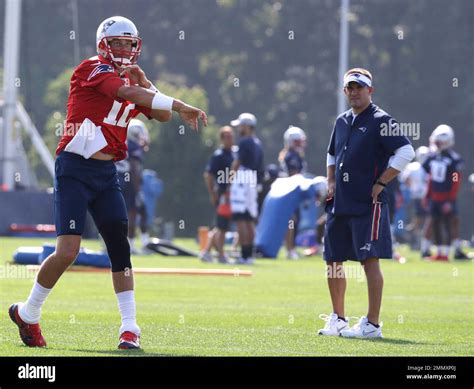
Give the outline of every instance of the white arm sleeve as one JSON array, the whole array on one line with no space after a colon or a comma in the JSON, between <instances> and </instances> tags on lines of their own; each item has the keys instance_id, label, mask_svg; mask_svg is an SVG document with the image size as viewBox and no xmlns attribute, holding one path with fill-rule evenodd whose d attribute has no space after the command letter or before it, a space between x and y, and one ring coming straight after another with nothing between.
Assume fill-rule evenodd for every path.
<instances>
[{"instance_id":1,"label":"white arm sleeve","mask_svg":"<svg viewBox=\"0 0 474 389\"><path fill-rule=\"evenodd\" d=\"M335 156L332 155L328 153L327 156L327 167L330 166L335 165L336 163L336 161Z\"/></svg>"},{"instance_id":2,"label":"white arm sleeve","mask_svg":"<svg viewBox=\"0 0 474 389\"><path fill-rule=\"evenodd\" d=\"M388 166L393 168L399 171L403 171L408 164L415 158L415 152L411 144L407 144L395 150L394 154L389 160Z\"/></svg>"}]
</instances>

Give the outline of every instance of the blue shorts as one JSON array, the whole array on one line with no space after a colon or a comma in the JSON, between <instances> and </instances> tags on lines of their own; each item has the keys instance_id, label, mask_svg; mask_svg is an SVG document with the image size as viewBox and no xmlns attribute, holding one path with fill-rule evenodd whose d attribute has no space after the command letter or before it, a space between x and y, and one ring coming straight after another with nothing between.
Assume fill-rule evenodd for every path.
<instances>
[{"instance_id":1,"label":"blue shorts","mask_svg":"<svg viewBox=\"0 0 474 389\"><path fill-rule=\"evenodd\" d=\"M443 217L447 216L456 215L458 214L457 206L457 202L455 201L431 201L430 204L430 213L432 217ZM445 203L450 203L452 207L452 211L448 214L444 214L442 210L442 208Z\"/></svg>"},{"instance_id":2,"label":"blue shorts","mask_svg":"<svg viewBox=\"0 0 474 389\"><path fill-rule=\"evenodd\" d=\"M421 199L414 199L413 201L415 213L416 216L420 217L424 217L428 215L428 211L423 206L423 200Z\"/></svg>"},{"instance_id":3,"label":"blue shorts","mask_svg":"<svg viewBox=\"0 0 474 389\"><path fill-rule=\"evenodd\" d=\"M324 260L329 261L340 262L351 260L362 261L369 258L392 258L392 245L390 229L389 213L388 204L379 202L373 205L371 213L358 216L336 216L329 212L327 216L324 239Z\"/></svg>"},{"instance_id":4,"label":"blue shorts","mask_svg":"<svg viewBox=\"0 0 474 389\"><path fill-rule=\"evenodd\" d=\"M91 159L86 159L79 155L63 151L58 156L55 163L54 196L56 235L82 235L88 209L97 227L112 222L128 220L124 199L119 185L116 168L113 161L103 161Z\"/></svg>"}]
</instances>

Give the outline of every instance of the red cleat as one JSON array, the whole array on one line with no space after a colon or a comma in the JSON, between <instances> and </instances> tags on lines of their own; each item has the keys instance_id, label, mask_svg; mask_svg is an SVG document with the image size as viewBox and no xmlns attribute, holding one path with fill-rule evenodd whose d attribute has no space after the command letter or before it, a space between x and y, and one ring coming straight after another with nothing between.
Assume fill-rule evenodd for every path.
<instances>
[{"instance_id":1,"label":"red cleat","mask_svg":"<svg viewBox=\"0 0 474 389\"><path fill-rule=\"evenodd\" d=\"M30 347L46 347L46 341L42 335L41 330L39 324L28 324L23 321L20 317L18 312L19 308L18 303L16 304L12 304L9 309L9 315L12 321L18 326L19 330L20 337L24 344Z\"/></svg>"},{"instance_id":2,"label":"red cleat","mask_svg":"<svg viewBox=\"0 0 474 389\"><path fill-rule=\"evenodd\" d=\"M125 331L120 335L119 346L118 344L118 349L138 349L140 348L139 341L140 337L137 335L129 331Z\"/></svg>"},{"instance_id":3,"label":"red cleat","mask_svg":"<svg viewBox=\"0 0 474 389\"><path fill-rule=\"evenodd\" d=\"M449 260L448 256L442 255L438 255L434 256L431 256L430 259L432 261L440 261L445 262L449 261Z\"/></svg>"}]
</instances>

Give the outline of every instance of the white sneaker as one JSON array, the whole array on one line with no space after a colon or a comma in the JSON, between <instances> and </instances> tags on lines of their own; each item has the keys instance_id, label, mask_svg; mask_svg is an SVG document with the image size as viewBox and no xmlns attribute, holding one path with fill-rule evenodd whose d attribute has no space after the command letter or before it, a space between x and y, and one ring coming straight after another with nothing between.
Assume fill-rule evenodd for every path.
<instances>
[{"instance_id":1,"label":"white sneaker","mask_svg":"<svg viewBox=\"0 0 474 389\"><path fill-rule=\"evenodd\" d=\"M130 253L133 255L144 255L144 253L140 249L133 247L130 248Z\"/></svg>"},{"instance_id":2,"label":"white sneaker","mask_svg":"<svg viewBox=\"0 0 474 389\"><path fill-rule=\"evenodd\" d=\"M369 323L367 317L364 316L360 318L358 323L351 328L341 331L341 336L345 337L354 338L383 338L381 329L384 323L379 323L379 327L375 327L373 324Z\"/></svg>"},{"instance_id":3,"label":"white sneaker","mask_svg":"<svg viewBox=\"0 0 474 389\"><path fill-rule=\"evenodd\" d=\"M224 264L229 264L231 263L228 257L224 254L223 256L219 256L218 261L219 263Z\"/></svg>"},{"instance_id":4,"label":"white sneaker","mask_svg":"<svg viewBox=\"0 0 474 389\"><path fill-rule=\"evenodd\" d=\"M340 319L336 313L332 313L331 315L321 314L320 313L319 318L326 321L324 328L318 331L318 335L333 336L340 336L341 331L349 328L348 321L343 321L345 320Z\"/></svg>"},{"instance_id":5,"label":"white sneaker","mask_svg":"<svg viewBox=\"0 0 474 389\"><path fill-rule=\"evenodd\" d=\"M292 260L296 260L300 259L300 257L299 253L295 250L291 250L287 252L287 259Z\"/></svg>"},{"instance_id":6,"label":"white sneaker","mask_svg":"<svg viewBox=\"0 0 474 389\"><path fill-rule=\"evenodd\" d=\"M236 261L236 264L249 265L253 265L255 261L254 258L250 257L246 259L245 259L241 257Z\"/></svg>"},{"instance_id":7,"label":"white sneaker","mask_svg":"<svg viewBox=\"0 0 474 389\"><path fill-rule=\"evenodd\" d=\"M205 262L213 262L213 258L211 253L209 252L201 252L199 256L202 261Z\"/></svg>"}]
</instances>

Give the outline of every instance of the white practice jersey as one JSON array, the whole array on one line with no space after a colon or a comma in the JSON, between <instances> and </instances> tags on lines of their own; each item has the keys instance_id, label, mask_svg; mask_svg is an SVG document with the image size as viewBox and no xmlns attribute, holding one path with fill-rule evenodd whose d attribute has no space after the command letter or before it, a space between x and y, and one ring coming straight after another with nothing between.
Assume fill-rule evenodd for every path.
<instances>
[{"instance_id":1,"label":"white practice jersey","mask_svg":"<svg viewBox=\"0 0 474 389\"><path fill-rule=\"evenodd\" d=\"M425 171L422 166L418 161L409 163L400 176L400 180L408 187L412 199L420 199L424 198L427 192L428 188L428 175Z\"/></svg>"}]
</instances>

